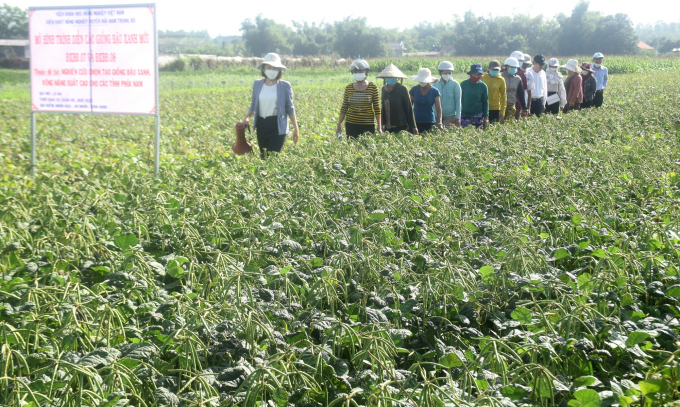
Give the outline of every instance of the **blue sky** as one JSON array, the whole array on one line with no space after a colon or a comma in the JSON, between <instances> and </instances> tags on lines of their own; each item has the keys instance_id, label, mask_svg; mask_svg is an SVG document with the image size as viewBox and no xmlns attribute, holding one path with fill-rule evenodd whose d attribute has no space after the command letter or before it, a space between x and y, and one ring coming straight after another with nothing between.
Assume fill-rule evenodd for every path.
<instances>
[{"instance_id":1,"label":"blue sky","mask_svg":"<svg viewBox=\"0 0 680 407\"><path fill-rule=\"evenodd\" d=\"M521 14L552 16L561 13L569 14L579 0L523 0L518 1L490 0L471 2L431 2L426 5L416 2L359 0L355 1L301 0L221 0L156 0L159 29L209 30L210 35L239 35L240 23L247 18L253 18L260 13L265 17L289 25L291 21L326 22L337 21L349 16L367 16L369 25L390 28L408 28L420 22L452 21L454 13L462 16L468 9L478 15L487 16L491 14L495 16ZM646 24L658 21L680 22L680 0L662 0L646 4L638 1L614 0L590 0L590 10L606 14L627 13L635 25L641 23ZM65 5L115 5L115 1L81 0L0 0L5 3L22 8ZM134 1L123 1L118 4L134 3Z\"/></svg>"}]
</instances>

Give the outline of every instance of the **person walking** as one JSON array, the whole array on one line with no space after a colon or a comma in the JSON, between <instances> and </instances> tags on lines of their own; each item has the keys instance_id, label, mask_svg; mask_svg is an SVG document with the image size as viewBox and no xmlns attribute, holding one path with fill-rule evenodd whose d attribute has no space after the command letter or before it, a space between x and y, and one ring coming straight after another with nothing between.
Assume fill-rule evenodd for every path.
<instances>
[{"instance_id":1,"label":"person walking","mask_svg":"<svg viewBox=\"0 0 680 407\"><path fill-rule=\"evenodd\" d=\"M488 90L487 86L481 79L484 73L481 64L472 64L470 69L467 73L470 78L461 82L461 127L464 128L471 125L477 128L487 128L489 121L489 109Z\"/></svg>"},{"instance_id":2,"label":"person walking","mask_svg":"<svg viewBox=\"0 0 680 407\"><path fill-rule=\"evenodd\" d=\"M571 59L562 67L567 69L568 76L564 83L567 94L567 104L564 108L564 113L567 113L572 110L579 110L583 99L583 94L581 70L576 60Z\"/></svg>"},{"instance_id":3,"label":"person walking","mask_svg":"<svg viewBox=\"0 0 680 407\"><path fill-rule=\"evenodd\" d=\"M383 78L385 82L381 92L382 107L381 116L384 130L393 133L398 133L402 131L408 131L416 135L419 134L416 125L412 106L408 90L399 80L403 81L406 77L394 64L389 64L376 78Z\"/></svg>"},{"instance_id":4,"label":"person walking","mask_svg":"<svg viewBox=\"0 0 680 407\"><path fill-rule=\"evenodd\" d=\"M512 121L516 119L516 103L520 103L520 110L526 109L526 102L524 98L524 92L522 80L518 75L519 67L519 62L516 58L510 57L505 60L503 73L501 73L502 77L505 81L506 87L506 99L507 99L503 114L506 121ZM491 106L490 108L490 115L491 113Z\"/></svg>"},{"instance_id":5,"label":"person walking","mask_svg":"<svg viewBox=\"0 0 680 407\"><path fill-rule=\"evenodd\" d=\"M448 128L452 126L460 127L461 101L461 90L460 85L456 80L452 79L452 75L454 67L452 63L448 61L443 61L438 66L438 70L441 78L431 86L440 91L440 102L442 110L442 123L443 127Z\"/></svg>"},{"instance_id":6,"label":"person walking","mask_svg":"<svg viewBox=\"0 0 680 407\"><path fill-rule=\"evenodd\" d=\"M597 80L594 75L595 71L592 68L590 63L584 62L581 67L582 82L583 90L583 101L581 105L581 109L592 108L597 88Z\"/></svg>"},{"instance_id":7,"label":"person walking","mask_svg":"<svg viewBox=\"0 0 680 407\"><path fill-rule=\"evenodd\" d=\"M355 139L365 133L375 134L376 130L375 124L377 121L377 129L378 133L382 133L380 102L377 85L367 80L367 75L370 70L368 62L362 59L357 59L351 63L350 68L354 81L350 84L346 86L344 93L336 130L339 136L342 132L342 122L346 121L345 125L346 135L350 138Z\"/></svg>"},{"instance_id":8,"label":"person walking","mask_svg":"<svg viewBox=\"0 0 680 407\"><path fill-rule=\"evenodd\" d=\"M411 88L409 92L411 97L417 130L421 134L431 131L433 125L442 130L442 113L439 90L431 85L437 80L433 77L432 78L430 69L426 68L421 68L416 75L411 77L411 81L419 82L419 84Z\"/></svg>"},{"instance_id":9,"label":"person walking","mask_svg":"<svg viewBox=\"0 0 680 407\"><path fill-rule=\"evenodd\" d=\"M492 60L489 64L487 73L483 75L481 80L487 85L489 102L489 121L492 123L503 122L507 100L506 85L505 79L501 76L500 71L501 69L500 62L496 60Z\"/></svg>"},{"instance_id":10,"label":"person walking","mask_svg":"<svg viewBox=\"0 0 680 407\"><path fill-rule=\"evenodd\" d=\"M539 117L542 115L546 107L548 95L546 73L543 69L546 60L542 54L537 54L533 60L533 66L530 70L532 78L530 87L532 100L531 103L531 114L535 115Z\"/></svg>"},{"instance_id":11,"label":"person walking","mask_svg":"<svg viewBox=\"0 0 680 407\"><path fill-rule=\"evenodd\" d=\"M559 60L555 58L551 58L548 62L548 67L546 73L546 77L548 92L548 97L550 100L553 95L557 95L560 100L553 103L548 103L546 109L546 113L550 113L556 115L566 106L567 100L567 96L564 84L564 79L562 75L559 71Z\"/></svg>"},{"instance_id":12,"label":"person walking","mask_svg":"<svg viewBox=\"0 0 680 407\"><path fill-rule=\"evenodd\" d=\"M253 125L256 131L259 150L262 158L266 158L269 152L281 152L289 130L289 118L294 128L292 138L294 143L298 143L299 131L293 100L293 91L290 83L281 79L283 72L287 69L281 62L280 56L275 53L268 53L257 66L263 79L256 80L253 85L250 108L241 124L248 127L250 117L254 116Z\"/></svg>"},{"instance_id":13,"label":"person walking","mask_svg":"<svg viewBox=\"0 0 680 407\"><path fill-rule=\"evenodd\" d=\"M527 54L524 54L523 64L522 65L522 69L526 77L527 85L527 104L529 108L525 114L525 116L529 116L531 112L530 112L532 97L533 81L533 77L532 73L533 71L531 68L533 64L532 63L531 56Z\"/></svg>"},{"instance_id":14,"label":"person walking","mask_svg":"<svg viewBox=\"0 0 680 407\"><path fill-rule=\"evenodd\" d=\"M604 56L601 52L596 52L593 57L593 66L595 71L594 75L597 81L597 88L595 97L593 101L593 106L600 108L603 103L603 95L607 85L608 81L608 70L603 64L604 60Z\"/></svg>"}]
</instances>

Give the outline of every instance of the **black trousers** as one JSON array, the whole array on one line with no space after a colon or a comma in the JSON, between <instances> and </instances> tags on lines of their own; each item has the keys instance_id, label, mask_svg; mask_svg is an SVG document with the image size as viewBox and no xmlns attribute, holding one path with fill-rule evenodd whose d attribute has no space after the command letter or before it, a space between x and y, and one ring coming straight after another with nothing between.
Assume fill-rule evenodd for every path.
<instances>
[{"instance_id":1,"label":"black trousers","mask_svg":"<svg viewBox=\"0 0 680 407\"><path fill-rule=\"evenodd\" d=\"M345 122L346 135L351 138L354 139L358 138L362 134L366 133L375 134L375 125L371 124L372 125L366 125L356 124Z\"/></svg>"},{"instance_id":2,"label":"black trousers","mask_svg":"<svg viewBox=\"0 0 680 407\"><path fill-rule=\"evenodd\" d=\"M531 114L535 115L539 117L543 114L543 110L544 102L543 98L539 98L541 99L532 99L531 104Z\"/></svg>"},{"instance_id":3,"label":"black trousers","mask_svg":"<svg viewBox=\"0 0 680 407\"><path fill-rule=\"evenodd\" d=\"M597 91L595 95L595 97L593 101L593 106L598 108L602 106L603 102L603 91Z\"/></svg>"},{"instance_id":4,"label":"black trousers","mask_svg":"<svg viewBox=\"0 0 680 407\"><path fill-rule=\"evenodd\" d=\"M286 135L279 135L278 126L278 116L272 116L264 118L258 116L257 120L256 131L261 158L265 158L269 152L275 152L280 153L286 140Z\"/></svg>"},{"instance_id":5,"label":"black trousers","mask_svg":"<svg viewBox=\"0 0 680 407\"><path fill-rule=\"evenodd\" d=\"M555 115L559 114L560 110L560 102L557 102L551 105L546 105L546 114L549 113ZM548 92L548 96L553 96L551 95L556 94L556 92Z\"/></svg>"},{"instance_id":6,"label":"black trousers","mask_svg":"<svg viewBox=\"0 0 680 407\"><path fill-rule=\"evenodd\" d=\"M410 132L407 125L403 125L405 126L399 126L388 129L386 130L391 133L396 134L400 133L401 131L405 131Z\"/></svg>"},{"instance_id":7,"label":"black trousers","mask_svg":"<svg viewBox=\"0 0 680 407\"><path fill-rule=\"evenodd\" d=\"M585 100L580 104L581 109L586 109L594 106L594 100L589 101L585 101Z\"/></svg>"},{"instance_id":8,"label":"black trousers","mask_svg":"<svg viewBox=\"0 0 680 407\"><path fill-rule=\"evenodd\" d=\"M489 110L489 122L491 123L495 123L500 121L500 115L501 111L499 110Z\"/></svg>"},{"instance_id":9,"label":"black trousers","mask_svg":"<svg viewBox=\"0 0 680 407\"><path fill-rule=\"evenodd\" d=\"M431 131L433 126L434 126L434 123L416 123L416 126L418 130L419 134L421 134L422 136L423 133Z\"/></svg>"}]
</instances>

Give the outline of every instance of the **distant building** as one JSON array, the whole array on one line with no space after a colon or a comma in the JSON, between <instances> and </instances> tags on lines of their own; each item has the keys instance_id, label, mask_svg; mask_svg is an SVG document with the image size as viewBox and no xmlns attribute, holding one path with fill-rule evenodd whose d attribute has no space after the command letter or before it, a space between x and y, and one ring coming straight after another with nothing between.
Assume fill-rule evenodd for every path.
<instances>
[{"instance_id":1,"label":"distant building","mask_svg":"<svg viewBox=\"0 0 680 407\"><path fill-rule=\"evenodd\" d=\"M654 48L647 44L641 41L637 44L637 45L639 49L646 50L654 50Z\"/></svg>"},{"instance_id":2,"label":"distant building","mask_svg":"<svg viewBox=\"0 0 680 407\"><path fill-rule=\"evenodd\" d=\"M455 52L455 46L453 45L443 45L440 52L440 55L453 55Z\"/></svg>"},{"instance_id":3,"label":"distant building","mask_svg":"<svg viewBox=\"0 0 680 407\"><path fill-rule=\"evenodd\" d=\"M406 52L406 48L404 45L403 41L398 41L400 42L389 43L390 49L390 56L395 56L399 57L403 56L404 52L405 50Z\"/></svg>"},{"instance_id":4,"label":"distant building","mask_svg":"<svg viewBox=\"0 0 680 407\"><path fill-rule=\"evenodd\" d=\"M27 38L26 40L20 39L0 39L0 59L8 58L13 57L20 57L29 58L30 54L30 42Z\"/></svg>"}]
</instances>

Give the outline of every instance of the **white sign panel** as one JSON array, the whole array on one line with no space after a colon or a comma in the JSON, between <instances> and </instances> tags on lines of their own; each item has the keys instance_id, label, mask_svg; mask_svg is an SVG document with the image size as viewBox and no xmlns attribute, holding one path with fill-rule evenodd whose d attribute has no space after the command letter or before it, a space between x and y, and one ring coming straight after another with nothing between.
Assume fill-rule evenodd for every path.
<instances>
[{"instance_id":1,"label":"white sign panel","mask_svg":"<svg viewBox=\"0 0 680 407\"><path fill-rule=\"evenodd\" d=\"M32 112L68 112L155 115L157 110L157 90L155 5L144 5L30 8L29 13Z\"/></svg>"}]
</instances>

